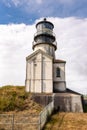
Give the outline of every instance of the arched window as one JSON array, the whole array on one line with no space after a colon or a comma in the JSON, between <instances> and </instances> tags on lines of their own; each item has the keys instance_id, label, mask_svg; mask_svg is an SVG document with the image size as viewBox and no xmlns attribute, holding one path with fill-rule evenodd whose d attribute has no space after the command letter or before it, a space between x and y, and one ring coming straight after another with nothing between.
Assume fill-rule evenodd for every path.
<instances>
[{"instance_id":1,"label":"arched window","mask_svg":"<svg viewBox=\"0 0 87 130\"><path fill-rule=\"evenodd\" d=\"M58 66L56 69L56 77L60 77L60 68Z\"/></svg>"}]
</instances>

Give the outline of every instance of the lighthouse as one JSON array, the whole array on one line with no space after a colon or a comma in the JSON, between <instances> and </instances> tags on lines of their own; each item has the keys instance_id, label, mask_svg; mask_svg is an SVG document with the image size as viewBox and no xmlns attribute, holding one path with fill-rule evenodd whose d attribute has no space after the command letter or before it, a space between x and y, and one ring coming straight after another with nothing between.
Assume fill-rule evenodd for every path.
<instances>
[{"instance_id":1,"label":"lighthouse","mask_svg":"<svg viewBox=\"0 0 87 130\"><path fill-rule=\"evenodd\" d=\"M34 99L37 102L45 106L52 100L54 99L54 108L60 110L60 111L75 112L83 112L82 101L82 95L67 88L66 89L65 71L65 67L66 61L60 59L56 59L55 54L56 49L57 51L57 45L56 38L53 28L54 30L54 26L53 23L52 23L44 18L44 19L36 24L36 32L34 35L33 41L32 45L33 53L26 57L26 77L25 84L26 92L28 92L33 93Z\"/></svg>"},{"instance_id":2,"label":"lighthouse","mask_svg":"<svg viewBox=\"0 0 87 130\"><path fill-rule=\"evenodd\" d=\"M55 52L57 49L57 45L55 33L53 31L54 27L53 23L52 23L44 18L44 19L36 24L36 34L35 32L34 37L32 45L33 53L26 57L26 79L25 83L26 89L27 92L40 93L46 93L61 92L66 91L65 73L65 65L66 61L58 59L55 58Z\"/></svg>"}]
</instances>

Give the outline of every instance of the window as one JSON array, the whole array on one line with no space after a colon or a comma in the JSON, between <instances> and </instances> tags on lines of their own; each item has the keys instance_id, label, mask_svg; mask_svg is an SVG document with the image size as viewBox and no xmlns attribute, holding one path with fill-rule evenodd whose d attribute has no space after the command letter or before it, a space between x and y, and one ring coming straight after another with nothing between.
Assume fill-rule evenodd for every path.
<instances>
[{"instance_id":1,"label":"window","mask_svg":"<svg viewBox=\"0 0 87 130\"><path fill-rule=\"evenodd\" d=\"M60 68L58 66L56 69L56 77L60 77Z\"/></svg>"}]
</instances>

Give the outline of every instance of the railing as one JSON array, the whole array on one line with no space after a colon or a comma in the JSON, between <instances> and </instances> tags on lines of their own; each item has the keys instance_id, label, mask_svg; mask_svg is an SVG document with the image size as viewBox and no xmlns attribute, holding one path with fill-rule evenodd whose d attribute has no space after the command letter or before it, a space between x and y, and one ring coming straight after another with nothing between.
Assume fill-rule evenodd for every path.
<instances>
[{"instance_id":1,"label":"railing","mask_svg":"<svg viewBox=\"0 0 87 130\"><path fill-rule=\"evenodd\" d=\"M34 34L34 38L35 37L38 35L43 34L48 34L52 36L56 37L54 33L52 33L54 32L48 29L43 29L38 31Z\"/></svg>"},{"instance_id":2,"label":"railing","mask_svg":"<svg viewBox=\"0 0 87 130\"><path fill-rule=\"evenodd\" d=\"M35 115L31 115L25 114L27 115L23 114L21 115L19 114L0 114L0 130L42 130L42 129L44 126L49 116L51 116L52 113L54 109L54 96L53 94L53 98L52 102L47 105L43 110L43 111L40 112L40 114Z\"/></svg>"},{"instance_id":3,"label":"railing","mask_svg":"<svg viewBox=\"0 0 87 130\"><path fill-rule=\"evenodd\" d=\"M47 105L39 115L39 130L41 130L44 126L47 121L48 117L51 116L54 109L54 101L53 101Z\"/></svg>"}]
</instances>

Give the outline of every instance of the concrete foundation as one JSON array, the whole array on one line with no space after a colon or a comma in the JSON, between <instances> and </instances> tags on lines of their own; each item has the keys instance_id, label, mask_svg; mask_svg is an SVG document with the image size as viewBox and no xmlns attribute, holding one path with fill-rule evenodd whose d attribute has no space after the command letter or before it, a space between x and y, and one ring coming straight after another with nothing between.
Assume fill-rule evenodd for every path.
<instances>
[{"instance_id":1,"label":"concrete foundation","mask_svg":"<svg viewBox=\"0 0 87 130\"><path fill-rule=\"evenodd\" d=\"M55 109L58 109L59 111L70 112L83 112L83 108L82 104L81 95L74 94L68 93L56 93L55 96L54 101L54 105Z\"/></svg>"},{"instance_id":2,"label":"concrete foundation","mask_svg":"<svg viewBox=\"0 0 87 130\"><path fill-rule=\"evenodd\" d=\"M54 101L54 109L58 111L65 112L83 112L83 107L82 102L81 95L69 93L55 93L53 94L34 94L33 96L33 100L38 103L44 106L48 105L53 99Z\"/></svg>"},{"instance_id":3,"label":"concrete foundation","mask_svg":"<svg viewBox=\"0 0 87 130\"><path fill-rule=\"evenodd\" d=\"M37 93L35 94L33 94L33 100L38 103L44 107L50 103L52 101L53 97L52 95L54 94L42 94L38 93L40 94Z\"/></svg>"}]
</instances>

